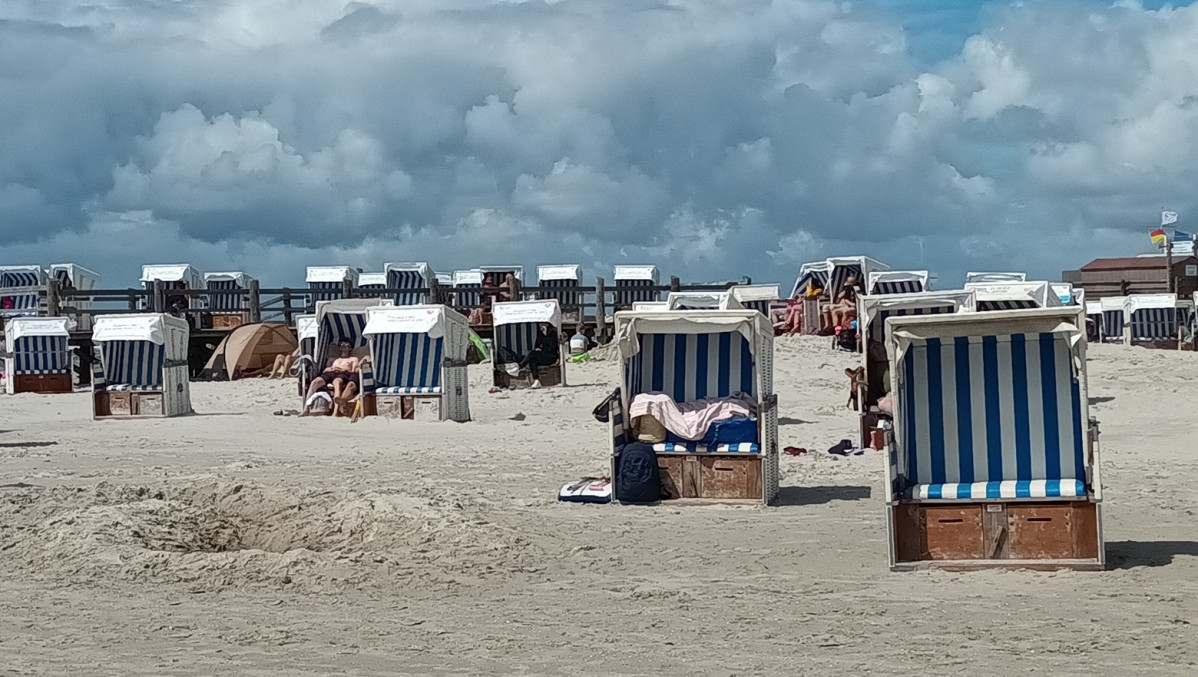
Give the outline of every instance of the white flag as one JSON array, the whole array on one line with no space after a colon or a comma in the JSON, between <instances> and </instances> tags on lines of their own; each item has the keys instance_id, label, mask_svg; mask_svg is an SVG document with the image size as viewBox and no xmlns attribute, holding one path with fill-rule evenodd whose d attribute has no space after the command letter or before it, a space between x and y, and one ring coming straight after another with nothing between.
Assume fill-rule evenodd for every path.
<instances>
[{"instance_id":1,"label":"white flag","mask_svg":"<svg viewBox=\"0 0 1198 677\"><path fill-rule=\"evenodd\" d=\"M1178 216L1177 212L1171 211L1162 211L1161 216L1161 225L1163 226L1175 223L1178 221Z\"/></svg>"}]
</instances>

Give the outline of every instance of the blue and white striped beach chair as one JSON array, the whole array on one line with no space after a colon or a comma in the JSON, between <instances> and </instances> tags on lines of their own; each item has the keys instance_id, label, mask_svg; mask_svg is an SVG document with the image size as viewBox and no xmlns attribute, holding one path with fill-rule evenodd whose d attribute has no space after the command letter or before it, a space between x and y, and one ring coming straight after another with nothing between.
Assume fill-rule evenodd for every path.
<instances>
[{"instance_id":1,"label":"blue and white striped beach chair","mask_svg":"<svg viewBox=\"0 0 1198 677\"><path fill-rule=\"evenodd\" d=\"M46 283L46 272L39 266L1 266L0 271L0 305L0 317L30 317L45 313L46 307L45 301L42 297Z\"/></svg>"},{"instance_id":2,"label":"blue and white striped beach chair","mask_svg":"<svg viewBox=\"0 0 1198 677\"><path fill-rule=\"evenodd\" d=\"M476 269L458 270L453 272L453 298L452 305L458 310L467 310L483 307L480 290L482 286L483 271Z\"/></svg>"},{"instance_id":3,"label":"blue and white striped beach chair","mask_svg":"<svg viewBox=\"0 0 1198 677\"><path fill-rule=\"evenodd\" d=\"M761 313L767 318L772 318L772 313L779 308L785 309L785 303L780 297L780 286L776 284L763 284L759 285L736 285L728 290L743 308L755 310Z\"/></svg>"},{"instance_id":4,"label":"blue and white striped beach chair","mask_svg":"<svg viewBox=\"0 0 1198 677\"><path fill-rule=\"evenodd\" d=\"M534 349L539 327L542 323L548 323L555 329L560 340L562 336L562 316L560 307L555 299L509 302L496 302L493 306L493 378L495 386L521 388L531 385L533 380L530 374L519 368L519 362ZM564 358L567 352L559 345L559 358L558 364L540 367L540 382L542 386L565 385L566 381Z\"/></svg>"},{"instance_id":5,"label":"blue and white striped beach chair","mask_svg":"<svg viewBox=\"0 0 1198 677\"><path fill-rule=\"evenodd\" d=\"M1125 310L1127 303L1127 296L1118 296L1114 297L1105 297L1100 300L1102 315L1102 341L1123 342L1125 331L1124 327L1126 323Z\"/></svg>"},{"instance_id":6,"label":"blue and white striped beach chair","mask_svg":"<svg viewBox=\"0 0 1198 677\"><path fill-rule=\"evenodd\" d=\"M661 442L653 445L661 463L670 469L676 483L686 485L681 497L708 499L740 499L770 503L778 492L777 406L773 390L773 332L765 318L754 310L736 310L640 311L618 312L615 317L616 338L622 358L620 366L621 395L609 402L609 423L612 440L612 475L618 485L618 460L621 448L634 440L627 415L632 398L641 393L665 393L679 403L743 393L758 403L758 431L756 442L714 444ZM714 476L722 470L716 466L731 458L749 459L750 474L757 473L750 486L758 493L752 496L735 493L745 487L735 485L731 494L721 495ZM705 490L704 479L712 483Z\"/></svg>"},{"instance_id":7,"label":"blue and white striped beach chair","mask_svg":"<svg viewBox=\"0 0 1198 677\"><path fill-rule=\"evenodd\" d=\"M420 262L410 263L388 263L384 266L387 288L404 290L395 294L393 300L396 306L403 306L424 304L433 302L430 297L433 284L434 274L428 263Z\"/></svg>"},{"instance_id":8,"label":"blue and white striped beach chair","mask_svg":"<svg viewBox=\"0 0 1198 677\"><path fill-rule=\"evenodd\" d=\"M358 271L354 268L347 266L313 266L306 269L306 283L309 290L307 305L308 309L314 309L317 303L323 301L338 300L342 298L344 286L347 281L351 288L356 288L358 280Z\"/></svg>"},{"instance_id":9,"label":"blue and white striped beach chair","mask_svg":"<svg viewBox=\"0 0 1198 677\"><path fill-rule=\"evenodd\" d=\"M387 274L384 272L364 272L359 274L357 286L357 298L384 298L386 295L383 290L387 288Z\"/></svg>"},{"instance_id":10,"label":"blue and white striped beach chair","mask_svg":"<svg viewBox=\"0 0 1198 677\"><path fill-rule=\"evenodd\" d=\"M372 401L365 409L368 414L377 413L394 418L418 418L423 415L439 420L466 421L470 419L466 363L469 346L469 327L465 317L442 305L416 305L415 306L368 308L365 330L372 354L374 384ZM422 404L430 406L434 413L422 412Z\"/></svg>"},{"instance_id":11,"label":"blue and white striped beach chair","mask_svg":"<svg viewBox=\"0 0 1198 677\"><path fill-rule=\"evenodd\" d=\"M918 271L874 271L869 273L868 281L865 287L867 295L911 294L928 291L929 272L925 270Z\"/></svg>"},{"instance_id":12,"label":"blue and white striped beach chair","mask_svg":"<svg viewBox=\"0 0 1198 677\"><path fill-rule=\"evenodd\" d=\"M24 392L55 393L68 393L72 391L72 360L67 319L59 317L15 317L9 319L4 328L5 342L5 388L9 395Z\"/></svg>"},{"instance_id":13,"label":"blue and white striped beach chair","mask_svg":"<svg viewBox=\"0 0 1198 677\"><path fill-rule=\"evenodd\" d=\"M250 319L248 315L249 299L248 295L240 295L217 293L208 295L207 304L207 311L214 316L225 316L226 321L230 318L240 318L240 323L248 323ZM254 278L243 272L219 272L215 273L205 273L203 277L206 288L210 291L223 292L242 290L248 290ZM214 326L235 326L235 324L224 324L217 325L218 320L214 320ZM234 323L238 321L233 319Z\"/></svg>"},{"instance_id":14,"label":"blue and white striped beach chair","mask_svg":"<svg viewBox=\"0 0 1198 677\"><path fill-rule=\"evenodd\" d=\"M101 316L96 319L92 337L97 346L100 359L93 364L93 418L124 417L168 417L191 413L188 360L189 327L186 321L166 314Z\"/></svg>"},{"instance_id":15,"label":"blue and white striped beach chair","mask_svg":"<svg viewBox=\"0 0 1198 677\"><path fill-rule=\"evenodd\" d=\"M1017 310L1063 306L1058 296L1053 291L1049 282L1036 282L967 282L963 288L976 292L977 311L994 311Z\"/></svg>"},{"instance_id":16,"label":"blue and white striped beach chair","mask_svg":"<svg viewBox=\"0 0 1198 677\"><path fill-rule=\"evenodd\" d=\"M617 310L631 308L634 303L641 302L654 302L659 300L659 293L651 288L659 286L659 271L655 265L618 265L613 268L613 308Z\"/></svg>"},{"instance_id":17,"label":"blue and white striped beach chair","mask_svg":"<svg viewBox=\"0 0 1198 677\"><path fill-rule=\"evenodd\" d=\"M572 264L564 265L545 265L537 267L537 286L543 289L538 294L539 299L556 299L563 310L576 310L582 305L583 294L576 289L582 285L582 279L581 266Z\"/></svg>"},{"instance_id":18,"label":"blue and white striped beach chair","mask_svg":"<svg viewBox=\"0 0 1198 677\"><path fill-rule=\"evenodd\" d=\"M973 564L1101 568L1103 561L1099 506L1101 500L1096 427L1088 415L1083 309L1064 308L892 318L887 323L894 410L886 491L891 539L890 565L899 568L936 564Z\"/></svg>"},{"instance_id":19,"label":"blue and white striped beach chair","mask_svg":"<svg viewBox=\"0 0 1198 677\"><path fill-rule=\"evenodd\" d=\"M1161 347L1177 347L1180 326L1176 294L1132 294L1127 297L1124 308L1124 316L1126 323L1124 330L1124 340L1129 345L1141 344Z\"/></svg>"},{"instance_id":20,"label":"blue and white striped beach chair","mask_svg":"<svg viewBox=\"0 0 1198 677\"><path fill-rule=\"evenodd\" d=\"M353 354L364 357L369 354L368 342L364 332L368 308L393 305L392 299L344 299L332 301L321 301L317 303L315 316L316 334L312 355L303 354L297 360L293 369L299 376L301 400L305 398L310 385L322 372L333 354L332 349L343 340L349 342ZM373 366L367 363L360 369L357 396L371 395L374 386Z\"/></svg>"}]
</instances>

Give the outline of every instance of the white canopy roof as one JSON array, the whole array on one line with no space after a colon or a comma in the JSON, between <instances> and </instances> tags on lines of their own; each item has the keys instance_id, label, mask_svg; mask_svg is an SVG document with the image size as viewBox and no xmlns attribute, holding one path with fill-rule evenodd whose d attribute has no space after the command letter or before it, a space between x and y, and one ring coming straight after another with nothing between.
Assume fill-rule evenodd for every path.
<instances>
[{"instance_id":1,"label":"white canopy roof","mask_svg":"<svg viewBox=\"0 0 1198 677\"><path fill-rule=\"evenodd\" d=\"M901 361L907 348L914 342L935 338L943 339L956 337L998 335L1020 333L1063 333L1069 336L1070 344L1076 347L1084 337L1084 320L1082 309L1077 307L1055 307L1004 311L916 316L893 316L887 319L888 331L887 347L893 365Z\"/></svg>"},{"instance_id":2,"label":"white canopy roof","mask_svg":"<svg viewBox=\"0 0 1198 677\"><path fill-rule=\"evenodd\" d=\"M494 303L492 313L494 326L530 322L549 322L560 330L562 322L559 302L555 299L499 302Z\"/></svg>"},{"instance_id":3,"label":"white canopy roof","mask_svg":"<svg viewBox=\"0 0 1198 677\"><path fill-rule=\"evenodd\" d=\"M867 273L867 278L866 291L872 291L878 282L918 282L925 291L928 287L929 271L925 270L896 270L892 271L882 270L873 270Z\"/></svg>"},{"instance_id":4,"label":"white canopy roof","mask_svg":"<svg viewBox=\"0 0 1198 677\"><path fill-rule=\"evenodd\" d=\"M748 301L760 301L764 300L769 301L780 299L780 285L774 284L760 284L758 285L738 285L731 288L730 290L733 296L742 303Z\"/></svg>"},{"instance_id":5,"label":"white canopy roof","mask_svg":"<svg viewBox=\"0 0 1198 677\"><path fill-rule=\"evenodd\" d=\"M447 327L451 322L466 323L466 318L458 312L448 312L444 305L411 305L407 306L375 307L367 309L367 322L363 332L366 335L401 333L423 333L435 338L446 336Z\"/></svg>"},{"instance_id":6,"label":"white canopy roof","mask_svg":"<svg viewBox=\"0 0 1198 677\"><path fill-rule=\"evenodd\" d=\"M98 273L73 263L59 263L50 265L50 274L54 275L57 271L62 270L66 271L68 277L76 289L81 290L87 290L94 289L99 282L101 277Z\"/></svg>"},{"instance_id":7,"label":"white canopy roof","mask_svg":"<svg viewBox=\"0 0 1198 677\"><path fill-rule=\"evenodd\" d=\"M614 315L616 339L622 357L626 359L639 352L639 342L634 338L638 334L701 334L739 332L748 340L751 352L756 350L755 336L759 334L772 335L772 327L762 314L754 310L701 310L681 312L665 310L633 311L621 311Z\"/></svg>"},{"instance_id":8,"label":"white canopy roof","mask_svg":"<svg viewBox=\"0 0 1198 677\"><path fill-rule=\"evenodd\" d=\"M791 294L792 298L797 297L800 291L799 287L806 276L811 272L829 274L833 267L831 262L827 260L810 262L801 264L797 278Z\"/></svg>"},{"instance_id":9,"label":"white canopy roof","mask_svg":"<svg viewBox=\"0 0 1198 677\"><path fill-rule=\"evenodd\" d=\"M443 286L452 286L454 282L454 273L435 272L434 274L439 284Z\"/></svg>"},{"instance_id":10,"label":"white canopy roof","mask_svg":"<svg viewBox=\"0 0 1198 677\"><path fill-rule=\"evenodd\" d=\"M1126 300L1125 311L1129 314L1141 309L1166 308L1173 308L1177 307L1177 294L1130 294Z\"/></svg>"},{"instance_id":11,"label":"white canopy roof","mask_svg":"<svg viewBox=\"0 0 1198 677\"><path fill-rule=\"evenodd\" d=\"M523 266L515 265L490 265L488 266L480 266L479 269L481 273L513 273L517 280L523 281Z\"/></svg>"},{"instance_id":12,"label":"white canopy roof","mask_svg":"<svg viewBox=\"0 0 1198 677\"><path fill-rule=\"evenodd\" d=\"M460 270L454 271L452 281L454 286L469 284L481 284L483 279L483 272L478 269L470 269L466 270Z\"/></svg>"},{"instance_id":13,"label":"white canopy roof","mask_svg":"<svg viewBox=\"0 0 1198 677\"><path fill-rule=\"evenodd\" d=\"M1022 282L1026 280L1026 273L1018 272L967 272L965 280L966 284L973 283L990 283L1013 282Z\"/></svg>"},{"instance_id":14,"label":"white canopy roof","mask_svg":"<svg viewBox=\"0 0 1198 677\"><path fill-rule=\"evenodd\" d=\"M184 320L165 314L134 314L130 315L100 315L95 318L92 335L93 341L150 341L157 344L165 344L165 326L173 324L187 328L187 324Z\"/></svg>"},{"instance_id":15,"label":"white canopy roof","mask_svg":"<svg viewBox=\"0 0 1198 677\"><path fill-rule=\"evenodd\" d=\"M853 265L861 267L863 273L868 276L869 272L889 269L889 266L875 259L865 256L848 256L844 257L829 257L826 261L833 268L838 266Z\"/></svg>"},{"instance_id":16,"label":"white canopy roof","mask_svg":"<svg viewBox=\"0 0 1198 677\"><path fill-rule=\"evenodd\" d=\"M632 311L661 310L667 310L669 305L666 301L650 301L648 302L634 302L632 306Z\"/></svg>"},{"instance_id":17,"label":"white canopy roof","mask_svg":"<svg viewBox=\"0 0 1198 677\"><path fill-rule=\"evenodd\" d=\"M1105 297L1100 299L1101 306L1104 311L1117 310L1122 310L1125 308L1128 296L1114 296L1112 297Z\"/></svg>"},{"instance_id":18,"label":"white canopy roof","mask_svg":"<svg viewBox=\"0 0 1198 677\"><path fill-rule=\"evenodd\" d=\"M668 310L719 310L744 309L741 304L730 292L699 292L670 292L666 302Z\"/></svg>"},{"instance_id":19,"label":"white canopy roof","mask_svg":"<svg viewBox=\"0 0 1198 677\"><path fill-rule=\"evenodd\" d=\"M300 315L296 317L296 326L297 336L300 341L308 338L315 339L317 335L317 331L318 327L315 314L307 314L305 315Z\"/></svg>"},{"instance_id":20,"label":"white canopy roof","mask_svg":"<svg viewBox=\"0 0 1198 677\"><path fill-rule=\"evenodd\" d=\"M616 265L614 268L614 280L650 280L656 283L659 278L659 274L657 266L653 265Z\"/></svg>"},{"instance_id":21,"label":"white canopy roof","mask_svg":"<svg viewBox=\"0 0 1198 677\"><path fill-rule=\"evenodd\" d=\"M176 282L181 281L187 283L190 287L198 289L203 283L203 279L199 271L189 264L155 264L151 265L143 265L142 270L141 282L152 282L158 280L166 282Z\"/></svg>"},{"instance_id":22,"label":"white canopy roof","mask_svg":"<svg viewBox=\"0 0 1198 677\"><path fill-rule=\"evenodd\" d=\"M306 282L339 282L345 280L356 282L358 274L355 268L347 266L311 266L307 268L306 277Z\"/></svg>"},{"instance_id":23,"label":"white canopy roof","mask_svg":"<svg viewBox=\"0 0 1198 677\"><path fill-rule=\"evenodd\" d=\"M976 292L976 300L980 303L986 301L1013 301L1032 300L1041 308L1062 306L1059 298L1053 293L1048 282L1041 282L977 283L966 283L965 288Z\"/></svg>"},{"instance_id":24,"label":"white canopy roof","mask_svg":"<svg viewBox=\"0 0 1198 677\"><path fill-rule=\"evenodd\" d=\"M344 299L321 301L316 302L316 318L318 322L327 314L364 314L368 308L379 306L393 306L395 302L391 299L367 298L365 299Z\"/></svg>"},{"instance_id":25,"label":"white canopy roof","mask_svg":"<svg viewBox=\"0 0 1198 677\"><path fill-rule=\"evenodd\" d=\"M427 262L393 262L384 264L384 272L389 272L393 270L398 271L414 271L420 273L423 278L430 278L433 274L431 267Z\"/></svg>"},{"instance_id":26,"label":"white canopy roof","mask_svg":"<svg viewBox=\"0 0 1198 677\"><path fill-rule=\"evenodd\" d=\"M1074 292L1071 284L1067 283L1050 283L1051 292L1056 295L1062 305L1071 305L1074 299Z\"/></svg>"},{"instance_id":27,"label":"white canopy roof","mask_svg":"<svg viewBox=\"0 0 1198 677\"><path fill-rule=\"evenodd\" d=\"M216 272L204 273L203 276L205 283L212 281L232 281L236 282L237 286L243 288L247 287L250 281L255 278L243 272L238 271L236 272Z\"/></svg>"},{"instance_id":28,"label":"white canopy roof","mask_svg":"<svg viewBox=\"0 0 1198 677\"><path fill-rule=\"evenodd\" d=\"M45 277L46 272L40 266L34 265L11 265L7 266L0 266L0 273L8 272L11 273L31 273L37 275L41 279Z\"/></svg>"},{"instance_id":29,"label":"white canopy roof","mask_svg":"<svg viewBox=\"0 0 1198 677\"><path fill-rule=\"evenodd\" d=\"M1089 315L1096 314L1101 314L1103 310L1103 304L1099 301L1087 301L1084 305L1086 309L1086 313Z\"/></svg>"},{"instance_id":30,"label":"white canopy roof","mask_svg":"<svg viewBox=\"0 0 1198 677\"><path fill-rule=\"evenodd\" d=\"M358 282L358 287L375 286L386 286L386 272L359 273Z\"/></svg>"},{"instance_id":31,"label":"white canopy roof","mask_svg":"<svg viewBox=\"0 0 1198 677\"><path fill-rule=\"evenodd\" d=\"M4 331L7 349L11 351L16 340L24 336L69 336L72 321L64 317L15 317L7 321Z\"/></svg>"},{"instance_id":32,"label":"white canopy roof","mask_svg":"<svg viewBox=\"0 0 1198 677\"><path fill-rule=\"evenodd\" d=\"M564 264L562 265L545 265L537 267L538 281L551 280L565 280L582 281L581 265Z\"/></svg>"},{"instance_id":33,"label":"white canopy roof","mask_svg":"<svg viewBox=\"0 0 1198 677\"><path fill-rule=\"evenodd\" d=\"M860 327L867 327L882 311L915 308L927 308L951 305L954 309L954 313L975 311L976 307L976 294L972 289L954 290L900 294L865 296L860 297Z\"/></svg>"}]
</instances>

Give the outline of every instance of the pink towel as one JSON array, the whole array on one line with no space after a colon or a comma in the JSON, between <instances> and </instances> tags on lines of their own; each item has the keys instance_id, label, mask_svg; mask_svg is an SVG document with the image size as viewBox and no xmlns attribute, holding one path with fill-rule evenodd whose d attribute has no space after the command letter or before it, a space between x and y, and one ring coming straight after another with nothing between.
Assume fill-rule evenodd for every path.
<instances>
[{"instance_id":1,"label":"pink towel","mask_svg":"<svg viewBox=\"0 0 1198 677\"><path fill-rule=\"evenodd\" d=\"M634 396L630 406L630 417L634 419L638 416L649 415L658 420L668 430L683 439L694 441L701 440L712 423L739 417L748 417L754 415L756 407L753 400L741 393L725 398L696 400L691 402L677 403L668 395L661 393L642 393Z\"/></svg>"}]
</instances>

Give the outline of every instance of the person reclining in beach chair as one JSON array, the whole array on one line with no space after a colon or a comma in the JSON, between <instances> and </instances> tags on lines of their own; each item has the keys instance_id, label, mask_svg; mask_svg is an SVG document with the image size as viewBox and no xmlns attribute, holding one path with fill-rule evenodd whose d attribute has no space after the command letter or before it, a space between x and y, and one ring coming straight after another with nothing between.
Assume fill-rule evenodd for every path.
<instances>
[{"instance_id":1,"label":"person reclining in beach chair","mask_svg":"<svg viewBox=\"0 0 1198 677\"><path fill-rule=\"evenodd\" d=\"M844 284L832 304L824 304L821 314L821 329L825 331L834 331L836 327L847 327L851 321L856 318L858 289L855 275L849 275L845 280Z\"/></svg>"},{"instance_id":2,"label":"person reclining in beach chair","mask_svg":"<svg viewBox=\"0 0 1198 677\"><path fill-rule=\"evenodd\" d=\"M312 415L313 396L328 389L332 391L333 408L323 415L351 416L352 412L348 410L348 405L356 393L358 373L364 363L369 361L369 357L356 357L352 355L352 348L349 341L343 340L338 343L332 356L328 359L327 364L318 377L312 380L305 397L305 408L302 415Z\"/></svg>"}]
</instances>

